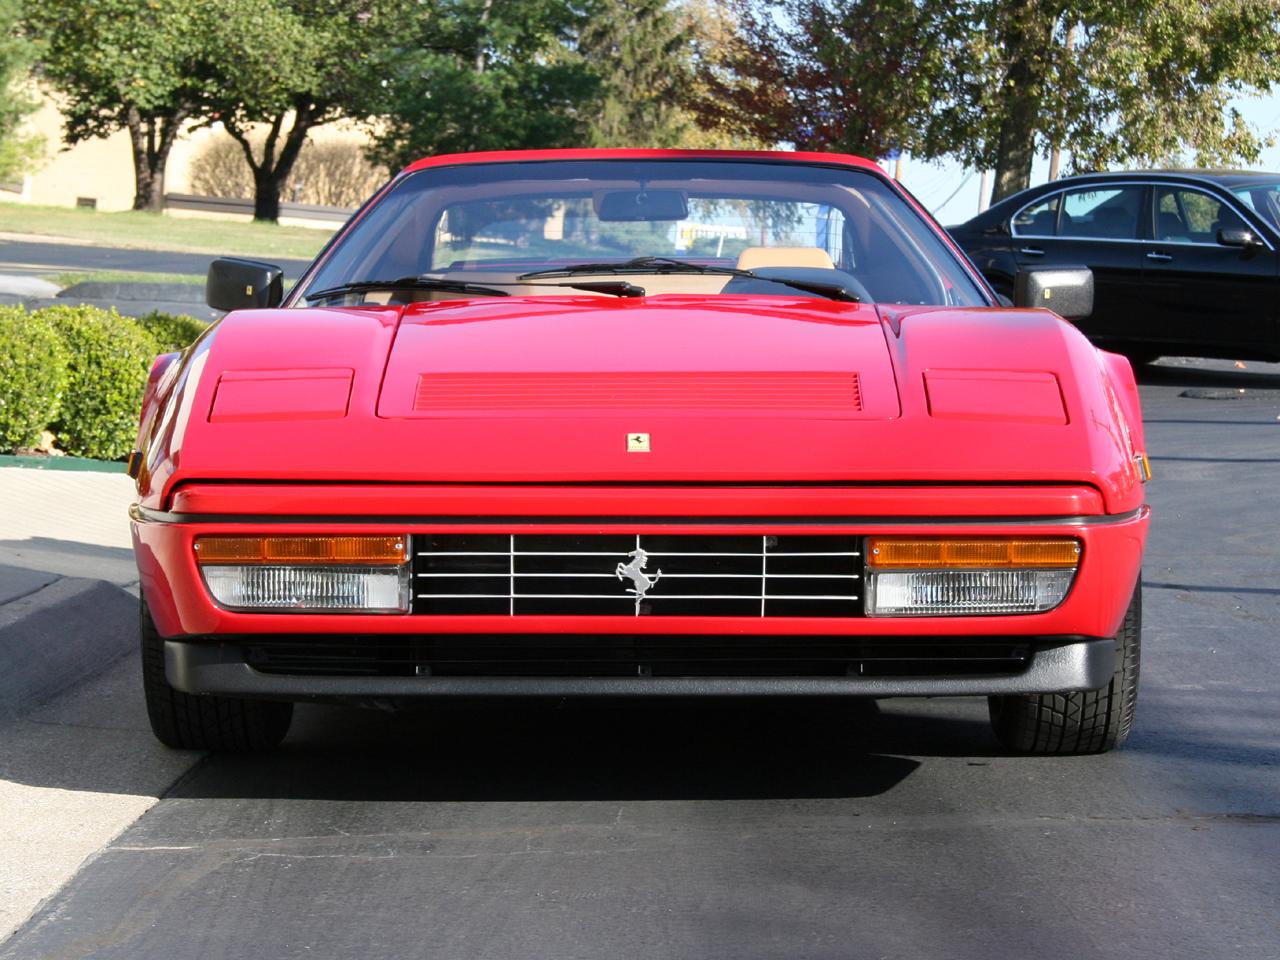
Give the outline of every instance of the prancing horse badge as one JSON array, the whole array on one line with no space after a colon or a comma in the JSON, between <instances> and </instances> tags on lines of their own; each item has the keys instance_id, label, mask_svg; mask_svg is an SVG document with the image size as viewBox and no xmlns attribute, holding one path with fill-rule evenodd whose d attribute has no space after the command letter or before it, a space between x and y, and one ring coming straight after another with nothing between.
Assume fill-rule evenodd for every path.
<instances>
[{"instance_id":1,"label":"prancing horse badge","mask_svg":"<svg viewBox=\"0 0 1280 960\"><path fill-rule=\"evenodd\" d=\"M650 435L647 433L629 433L627 436L627 452L650 452Z\"/></svg>"}]
</instances>

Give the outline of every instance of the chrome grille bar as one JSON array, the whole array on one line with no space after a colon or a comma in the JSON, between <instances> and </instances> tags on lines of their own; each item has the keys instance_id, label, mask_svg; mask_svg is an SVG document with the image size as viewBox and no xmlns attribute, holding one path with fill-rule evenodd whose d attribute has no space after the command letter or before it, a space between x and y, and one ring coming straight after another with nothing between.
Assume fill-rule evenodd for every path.
<instances>
[{"instance_id":1,"label":"chrome grille bar","mask_svg":"<svg viewBox=\"0 0 1280 960\"><path fill-rule=\"evenodd\" d=\"M637 534L439 533L414 536L414 613L429 615L749 616L861 617L862 538L846 534Z\"/></svg>"}]
</instances>

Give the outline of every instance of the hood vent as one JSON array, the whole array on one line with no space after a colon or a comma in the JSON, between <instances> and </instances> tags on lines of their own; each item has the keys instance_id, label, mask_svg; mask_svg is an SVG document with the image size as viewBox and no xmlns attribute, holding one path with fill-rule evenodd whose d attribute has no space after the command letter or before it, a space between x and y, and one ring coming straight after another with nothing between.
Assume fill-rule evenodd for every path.
<instances>
[{"instance_id":1,"label":"hood vent","mask_svg":"<svg viewBox=\"0 0 1280 960\"><path fill-rule=\"evenodd\" d=\"M447 414L454 411L605 410L754 410L850 413L863 410L858 373L773 372L583 373L422 373L417 380L413 408L415 412Z\"/></svg>"}]
</instances>

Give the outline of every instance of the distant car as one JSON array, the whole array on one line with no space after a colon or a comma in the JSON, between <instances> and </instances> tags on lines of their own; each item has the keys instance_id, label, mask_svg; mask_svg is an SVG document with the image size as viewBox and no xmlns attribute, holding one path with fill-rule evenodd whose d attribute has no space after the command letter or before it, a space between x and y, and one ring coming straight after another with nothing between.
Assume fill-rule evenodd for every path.
<instances>
[{"instance_id":1,"label":"distant car","mask_svg":"<svg viewBox=\"0 0 1280 960\"><path fill-rule=\"evenodd\" d=\"M1280 173L1179 171L1146 171L1081 175L1050 182L1009 197L950 232L997 291L1011 298L1016 272L1030 267L1087 266L1093 271L1095 286L1093 313L1074 322L1092 341L1144 363L1164 354L1280 361Z\"/></svg>"},{"instance_id":2,"label":"distant car","mask_svg":"<svg viewBox=\"0 0 1280 960\"><path fill-rule=\"evenodd\" d=\"M141 630L146 701L155 734L173 747L237 750L271 746L286 734L294 700L344 700L380 706L448 696L988 696L996 734L1013 750L1056 755L1105 751L1125 740L1134 714L1140 639L1140 563L1148 520L1143 432L1133 370L1046 309L1005 309L937 224L870 161L818 154L582 150L433 156L400 173L346 225L286 297L271 265L220 259L209 270L208 301L227 313L186 350L155 362L130 471L139 486L131 515L142 588ZM1022 277L1027 300L1088 312L1088 271L1038 271Z\"/></svg>"}]
</instances>

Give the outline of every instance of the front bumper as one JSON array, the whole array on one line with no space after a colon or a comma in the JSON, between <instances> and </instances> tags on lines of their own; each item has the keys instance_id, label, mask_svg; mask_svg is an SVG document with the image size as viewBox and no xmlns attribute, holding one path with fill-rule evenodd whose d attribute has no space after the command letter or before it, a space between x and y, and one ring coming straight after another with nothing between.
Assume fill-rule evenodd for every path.
<instances>
[{"instance_id":1,"label":"front bumper","mask_svg":"<svg viewBox=\"0 0 1280 960\"><path fill-rule=\"evenodd\" d=\"M1107 638L1077 641L1037 643L1025 670L1015 674L911 677L711 677L401 676L293 676L260 672L247 663L243 648L237 644L165 641L166 676L172 686L187 693L298 701L395 701L432 697L707 696L734 697L784 695L846 695L872 697L998 695L1093 690L1106 685L1115 670L1115 640Z\"/></svg>"},{"instance_id":2,"label":"front bumper","mask_svg":"<svg viewBox=\"0 0 1280 960\"><path fill-rule=\"evenodd\" d=\"M1080 486L850 487L614 487L302 486L281 484L193 484L179 489L167 511L134 507L132 526L142 588L159 634L167 639L168 674L175 687L192 692L284 699L377 699L442 695L749 695L773 693L856 694L871 696L989 694L1097 689L1112 676L1114 637L1137 583L1148 520L1146 507L1122 515L1104 514L1097 490ZM1001 536L1073 536L1083 544L1080 568L1069 594L1059 606L1043 613L952 617L506 616L247 613L222 609L209 598L194 560L193 541L199 534L274 534L399 534L511 532L625 534L713 533ZM777 651L796 641L857 638L887 643L942 637L1026 642L1033 654L1014 672L947 676L944 666L906 676L730 676L548 676L324 676L263 672L246 661L244 642L253 638L295 638L301 635L406 641L413 636L531 638L571 635L611 638L750 638Z\"/></svg>"}]
</instances>

